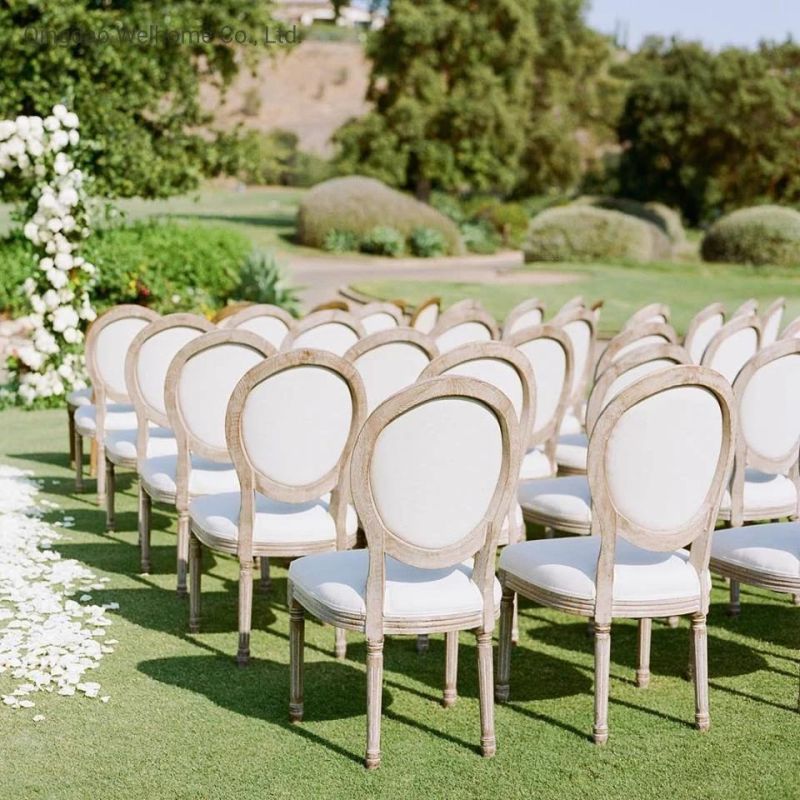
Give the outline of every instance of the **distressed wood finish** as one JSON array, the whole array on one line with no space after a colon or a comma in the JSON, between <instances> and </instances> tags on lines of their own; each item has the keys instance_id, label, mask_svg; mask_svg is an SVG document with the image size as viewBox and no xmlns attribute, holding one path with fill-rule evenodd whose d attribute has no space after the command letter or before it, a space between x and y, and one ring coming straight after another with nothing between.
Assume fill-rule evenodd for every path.
<instances>
[{"instance_id":1,"label":"distressed wood finish","mask_svg":"<svg viewBox=\"0 0 800 800\"><path fill-rule=\"evenodd\" d=\"M440 315L434 327L430 333L431 338L439 345L440 338L445 334L462 325L476 323L485 327L488 331L490 340L495 340L499 338L499 330L496 319L476 301L466 300L453 305Z\"/></svg>"},{"instance_id":2,"label":"distressed wood finish","mask_svg":"<svg viewBox=\"0 0 800 800\"><path fill-rule=\"evenodd\" d=\"M349 312L350 308L349 304L343 299L337 298L336 298L320 303L310 309L309 316L318 312L334 310L336 311Z\"/></svg>"},{"instance_id":3,"label":"distressed wood finish","mask_svg":"<svg viewBox=\"0 0 800 800\"><path fill-rule=\"evenodd\" d=\"M365 338L366 333L361 322L346 310L331 307L314 310L301 320L295 324L286 337L281 347L281 351L290 351L294 349L296 340L303 334L322 325L336 323L351 328L359 339Z\"/></svg>"},{"instance_id":4,"label":"distressed wood finish","mask_svg":"<svg viewBox=\"0 0 800 800\"><path fill-rule=\"evenodd\" d=\"M219 320L217 324L220 329L237 329L254 319L265 318L272 318L284 324L287 329L287 333L292 330L296 322L295 318L284 309L278 306L270 304L248 304L247 306Z\"/></svg>"},{"instance_id":5,"label":"distressed wood finish","mask_svg":"<svg viewBox=\"0 0 800 800\"><path fill-rule=\"evenodd\" d=\"M581 409L586 398L586 394L593 372L596 361L595 356L597 333L597 317L595 313L582 306L575 306L559 312L551 322L563 329L576 323L584 324L587 328L589 341L585 362L579 374L576 363L574 367L571 396L568 401L568 407L576 416L580 417ZM573 359L575 355L575 348L573 343Z\"/></svg>"},{"instance_id":6,"label":"distressed wood finish","mask_svg":"<svg viewBox=\"0 0 800 800\"><path fill-rule=\"evenodd\" d=\"M718 331L709 343L703 355L701 365L714 369L716 360L720 349L728 339L746 329L754 329L757 341L756 349L760 349L762 332L760 319L754 314L742 314L733 314L731 319ZM742 361L742 366L749 359L745 357Z\"/></svg>"},{"instance_id":7,"label":"distressed wood finish","mask_svg":"<svg viewBox=\"0 0 800 800\"><path fill-rule=\"evenodd\" d=\"M390 302L371 302L357 308L352 312L354 317L360 321L365 325L364 320L372 316L381 315L387 315L393 319L397 327L403 326L405 322L403 311L397 304Z\"/></svg>"},{"instance_id":8,"label":"distressed wood finish","mask_svg":"<svg viewBox=\"0 0 800 800\"><path fill-rule=\"evenodd\" d=\"M439 355L438 349L430 336L410 327L400 326L395 329L383 330L366 336L353 345L345 354L344 358L351 363L357 361L360 357L373 350L394 343L408 343L416 346L420 349L432 360Z\"/></svg>"},{"instance_id":9,"label":"distressed wood finish","mask_svg":"<svg viewBox=\"0 0 800 800\"><path fill-rule=\"evenodd\" d=\"M758 300L751 298L742 303L731 315L731 319L732 319L742 316L749 316L756 315L758 311L759 305Z\"/></svg>"},{"instance_id":10,"label":"distressed wood finish","mask_svg":"<svg viewBox=\"0 0 800 800\"><path fill-rule=\"evenodd\" d=\"M440 314L441 304L441 297L435 296L423 301L417 306L410 318L409 322L409 326L426 334L430 334L437 322Z\"/></svg>"},{"instance_id":11,"label":"distressed wood finish","mask_svg":"<svg viewBox=\"0 0 800 800\"><path fill-rule=\"evenodd\" d=\"M725 308L722 303L716 302L708 305L702 309L693 317L688 326L683 341L683 345L687 352L691 354L692 347L700 329L703 325L716 317L720 317L722 324L725 322ZM700 361L695 363L701 363Z\"/></svg>"},{"instance_id":12,"label":"distressed wood finish","mask_svg":"<svg viewBox=\"0 0 800 800\"><path fill-rule=\"evenodd\" d=\"M773 344L779 337L780 326L785 310L786 303L785 298L779 297L768 306L761 316L762 334L762 346L767 346Z\"/></svg>"},{"instance_id":13,"label":"distressed wood finish","mask_svg":"<svg viewBox=\"0 0 800 800\"><path fill-rule=\"evenodd\" d=\"M669 306L661 303L651 303L639 309L631 315L624 325L622 330L626 330L639 327L640 325L650 323L656 323L669 324L671 319L671 312Z\"/></svg>"},{"instance_id":14,"label":"distressed wood finish","mask_svg":"<svg viewBox=\"0 0 800 800\"><path fill-rule=\"evenodd\" d=\"M502 338L507 339L513 334L532 326L543 324L546 310L546 304L538 298L531 298L520 303L512 309L507 315L502 326Z\"/></svg>"},{"instance_id":15,"label":"distressed wood finish","mask_svg":"<svg viewBox=\"0 0 800 800\"><path fill-rule=\"evenodd\" d=\"M779 337L781 339L796 338L800 338L800 317L797 317L786 325Z\"/></svg>"},{"instance_id":16,"label":"distressed wood finish","mask_svg":"<svg viewBox=\"0 0 800 800\"><path fill-rule=\"evenodd\" d=\"M613 338L598 359L595 369L595 380L597 380L608 367L621 356L622 351L627 356L627 348L645 338L656 337L662 339L668 344L678 344L678 337L673 327L667 323L646 322L633 327L627 327ZM654 344L654 341L647 344Z\"/></svg>"}]
</instances>

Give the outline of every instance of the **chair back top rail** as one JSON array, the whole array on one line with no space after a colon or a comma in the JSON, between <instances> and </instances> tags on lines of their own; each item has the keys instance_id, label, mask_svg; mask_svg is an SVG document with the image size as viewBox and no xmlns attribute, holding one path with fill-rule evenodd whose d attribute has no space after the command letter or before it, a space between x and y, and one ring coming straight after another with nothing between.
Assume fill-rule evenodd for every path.
<instances>
[{"instance_id":1,"label":"chair back top rail","mask_svg":"<svg viewBox=\"0 0 800 800\"><path fill-rule=\"evenodd\" d=\"M756 314L740 314L734 316L720 328L708 344L702 358L702 365L718 371L732 384L743 367L760 349L761 341L761 322Z\"/></svg>"},{"instance_id":2,"label":"chair back top rail","mask_svg":"<svg viewBox=\"0 0 800 800\"><path fill-rule=\"evenodd\" d=\"M410 327L429 335L435 326L440 314L441 300L439 297L430 297L422 302L418 305L410 318L409 323Z\"/></svg>"},{"instance_id":3,"label":"chair back top rail","mask_svg":"<svg viewBox=\"0 0 800 800\"><path fill-rule=\"evenodd\" d=\"M538 298L531 298L516 305L507 315L503 323L502 330L502 338L507 339L513 334L528 327L543 324L546 310L546 305Z\"/></svg>"},{"instance_id":4,"label":"chair back top rail","mask_svg":"<svg viewBox=\"0 0 800 800\"><path fill-rule=\"evenodd\" d=\"M613 337L597 360L595 371L595 381L611 363L638 348L654 344L677 344L678 338L674 328L667 323L655 322L644 322L636 326L623 329L620 333Z\"/></svg>"},{"instance_id":5,"label":"chair back top rail","mask_svg":"<svg viewBox=\"0 0 800 800\"><path fill-rule=\"evenodd\" d=\"M220 321L217 327L229 329L240 329L252 331L268 341L274 348L279 349L290 330L294 327L296 320L283 308L270 304L253 304L246 307Z\"/></svg>"},{"instance_id":6,"label":"chair back top rail","mask_svg":"<svg viewBox=\"0 0 800 800\"><path fill-rule=\"evenodd\" d=\"M725 322L725 309L723 303L715 302L706 306L695 315L690 322L684 337L684 346L693 364L700 364L704 353L713 336L721 329Z\"/></svg>"},{"instance_id":7,"label":"chair back top rail","mask_svg":"<svg viewBox=\"0 0 800 800\"><path fill-rule=\"evenodd\" d=\"M355 309L353 313L355 317L361 321L367 335L388 329L403 326L405 321L402 309L396 304L389 302L372 302Z\"/></svg>"},{"instance_id":8,"label":"chair back top rail","mask_svg":"<svg viewBox=\"0 0 800 800\"><path fill-rule=\"evenodd\" d=\"M282 350L287 351L299 349L312 349L325 350L341 357L353 344L366 335L364 328L360 321L348 312L336 309L326 309L312 312L296 324L286 337L282 345Z\"/></svg>"},{"instance_id":9,"label":"chair back top rail","mask_svg":"<svg viewBox=\"0 0 800 800\"><path fill-rule=\"evenodd\" d=\"M497 339L499 334L497 323L491 315L479 304L474 301L460 301L440 315L435 326L430 334L442 353L467 343L475 341L488 341Z\"/></svg>"}]
</instances>

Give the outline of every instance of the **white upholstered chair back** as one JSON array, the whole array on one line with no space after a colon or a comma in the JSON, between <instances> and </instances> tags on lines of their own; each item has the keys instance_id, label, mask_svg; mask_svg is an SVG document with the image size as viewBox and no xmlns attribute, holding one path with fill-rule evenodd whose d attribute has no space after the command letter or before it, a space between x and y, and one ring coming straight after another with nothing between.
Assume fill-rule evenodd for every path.
<instances>
[{"instance_id":1,"label":"white upholstered chair back","mask_svg":"<svg viewBox=\"0 0 800 800\"><path fill-rule=\"evenodd\" d=\"M636 326L625 328L611 340L598 359L595 369L595 380L599 377L611 363L642 347L660 344L677 344L677 336L673 327L667 323L655 322L645 322Z\"/></svg>"},{"instance_id":2,"label":"white upholstered chair back","mask_svg":"<svg viewBox=\"0 0 800 800\"><path fill-rule=\"evenodd\" d=\"M785 310L785 299L781 297L774 301L765 311L762 316L762 333L761 346L764 347L771 345L777 340Z\"/></svg>"},{"instance_id":3,"label":"white upholstered chair back","mask_svg":"<svg viewBox=\"0 0 800 800\"><path fill-rule=\"evenodd\" d=\"M312 313L296 324L287 336L282 345L283 350L313 349L326 351L341 356L354 344L365 335L364 328L358 320L347 312L339 310L320 310Z\"/></svg>"},{"instance_id":4,"label":"white upholstered chair back","mask_svg":"<svg viewBox=\"0 0 800 800\"><path fill-rule=\"evenodd\" d=\"M741 316L748 316L757 314L759 306L758 300L751 298L742 303L731 315L731 319Z\"/></svg>"},{"instance_id":5,"label":"white upholstered chair back","mask_svg":"<svg viewBox=\"0 0 800 800\"><path fill-rule=\"evenodd\" d=\"M735 316L719 330L709 343L702 358L702 364L720 373L732 384L743 367L760 349L761 327L759 318L752 314L741 314Z\"/></svg>"},{"instance_id":6,"label":"white upholstered chair back","mask_svg":"<svg viewBox=\"0 0 800 800\"><path fill-rule=\"evenodd\" d=\"M468 343L482 341L490 341L498 338L498 329L494 318L478 304L471 301L462 301L441 314L435 326L430 335L435 342L440 352L444 353Z\"/></svg>"},{"instance_id":7,"label":"white upholstered chair back","mask_svg":"<svg viewBox=\"0 0 800 800\"><path fill-rule=\"evenodd\" d=\"M511 309L504 321L503 326L502 335L505 340L513 334L518 332L526 328L542 324L544 320L544 316L546 308L545 304L537 298L533 298L524 301Z\"/></svg>"},{"instance_id":8,"label":"white upholstered chair back","mask_svg":"<svg viewBox=\"0 0 800 800\"><path fill-rule=\"evenodd\" d=\"M396 328L404 324L403 312L396 304L385 302L375 302L364 305L354 312L354 316L359 319L367 335L382 331Z\"/></svg>"},{"instance_id":9,"label":"white upholstered chair back","mask_svg":"<svg viewBox=\"0 0 800 800\"><path fill-rule=\"evenodd\" d=\"M623 330L634 328L647 323L654 323L669 324L671 317L670 308L666 305L659 303L652 303L641 308L632 314L623 327Z\"/></svg>"},{"instance_id":10,"label":"white upholstered chair back","mask_svg":"<svg viewBox=\"0 0 800 800\"><path fill-rule=\"evenodd\" d=\"M800 317L797 317L786 325L780 336L781 339L800 338Z\"/></svg>"},{"instance_id":11,"label":"white upholstered chair back","mask_svg":"<svg viewBox=\"0 0 800 800\"><path fill-rule=\"evenodd\" d=\"M594 312L582 306L575 306L559 313L552 321L552 324L560 326L569 339L572 347L573 365L571 392L568 403L569 407L578 407L582 404L594 364L594 352L596 337L596 316Z\"/></svg>"},{"instance_id":12,"label":"white upholstered chair back","mask_svg":"<svg viewBox=\"0 0 800 800\"><path fill-rule=\"evenodd\" d=\"M440 313L440 298L436 297L431 297L419 304L411 317L409 324L413 328L429 335L437 323Z\"/></svg>"},{"instance_id":13,"label":"white upholstered chair back","mask_svg":"<svg viewBox=\"0 0 800 800\"><path fill-rule=\"evenodd\" d=\"M724 306L720 303L711 303L696 314L689 324L684 340L684 346L692 363L700 364L704 353L711 340L725 323L725 313Z\"/></svg>"},{"instance_id":14,"label":"white upholstered chair back","mask_svg":"<svg viewBox=\"0 0 800 800\"><path fill-rule=\"evenodd\" d=\"M254 332L271 344L273 348L279 349L295 322L292 316L285 310L277 306L269 304L253 304L222 320L217 324L220 328L244 330Z\"/></svg>"},{"instance_id":15,"label":"white upholstered chair back","mask_svg":"<svg viewBox=\"0 0 800 800\"><path fill-rule=\"evenodd\" d=\"M412 328L396 327L369 335L352 346L344 357L354 365L362 380L366 395L367 413L370 413L388 397L414 383L433 358L438 355L438 350L430 337Z\"/></svg>"}]
</instances>

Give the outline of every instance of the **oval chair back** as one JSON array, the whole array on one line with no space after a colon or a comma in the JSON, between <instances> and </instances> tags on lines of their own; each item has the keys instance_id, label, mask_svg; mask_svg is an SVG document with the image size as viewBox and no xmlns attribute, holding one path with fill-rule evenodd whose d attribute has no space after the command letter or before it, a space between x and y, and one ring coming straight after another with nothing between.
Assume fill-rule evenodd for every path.
<instances>
[{"instance_id":1,"label":"oval chair back","mask_svg":"<svg viewBox=\"0 0 800 800\"><path fill-rule=\"evenodd\" d=\"M595 351L597 318L594 312L581 306L575 306L558 314L550 323L559 326L569 338L572 346L573 362L571 393L568 402L568 408L573 410L577 415L585 399L586 391L595 364L594 349Z\"/></svg>"},{"instance_id":2,"label":"oval chair back","mask_svg":"<svg viewBox=\"0 0 800 800\"><path fill-rule=\"evenodd\" d=\"M506 317L503 323L502 334L503 339L507 339L513 334L526 328L542 324L544 320L544 316L546 309L545 305L539 298L533 298L524 301L512 308Z\"/></svg>"},{"instance_id":3,"label":"oval chair back","mask_svg":"<svg viewBox=\"0 0 800 800\"><path fill-rule=\"evenodd\" d=\"M613 337L599 357L595 369L595 381L616 360L639 348L650 345L665 344L677 344L677 336L673 327L669 324L658 322L646 322L634 327L626 328L614 337Z\"/></svg>"},{"instance_id":4,"label":"oval chair back","mask_svg":"<svg viewBox=\"0 0 800 800\"><path fill-rule=\"evenodd\" d=\"M780 328L785 310L785 299L782 297L776 300L766 309L761 318L762 326L762 335L761 346L765 347L770 345L777 341Z\"/></svg>"},{"instance_id":5,"label":"oval chair back","mask_svg":"<svg viewBox=\"0 0 800 800\"><path fill-rule=\"evenodd\" d=\"M671 319L671 312L669 306L661 303L651 303L641 308L632 314L623 326L623 330L634 328L647 323L654 323L669 324Z\"/></svg>"},{"instance_id":6,"label":"oval chair back","mask_svg":"<svg viewBox=\"0 0 800 800\"><path fill-rule=\"evenodd\" d=\"M431 297L421 302L416 308L410 319L409 326L426 334L430 334L437 322L440 314L441 299L438 297Z\"/></svg>"},{"instance_id":7,"label":"oval chair back","mask_svg":"<svg viewBox=\"0 0 800 800\"><path fill-rule=\"evenodd\" d=\"M781 339L800 338L800 316L789 322L782 332L780 337Z\"/></svg>"},{"instance_id":8,"label":"oval chair back","mask_svg":"<svg viewBox=\"0 0 800 800\"><path fill-rule=\"evenodd\" d=\"M490 341L498 338L498 329L497 324L493 317L477 303L467 300L456 304L441 315L430 335L435 342L441 354L471 342Z\"/></svg>"},{"instance_id":9,"label":"oval chair back","mask_svg":"<svg viewBox=\"0 0 800 800\"><path fill-rule=\"evenodd\" d=\"M393 303L387 302L374 302L365 305L355 310L354 315L362 324L367 335L386 330L390 330L404 325L404 319L402 309Z\"/></svg>"},{"instance_id":10,"label":"oval chair back","mask_svg":"<svg viewBox=\"0 0 800 800\"><path fill-rule=\"evenodd\" d=\"M685 335L683 344L692 363L700 364L704 353L711 340L725 323L725 309L721 303L712 303L707 306L697 313L690 322Z\"/></svg>"},{"instance_id":11,"label":"oval chair back","mask_svg":"<svg viewBox=\"0 0 800 800\"><path fill-rule=\"evenodd\" d=\"M757 314L759 306L758 300L751 298L742 303L731 315L731 319L741 316L748 316Z\"/></svg>"},{"instance_id":12,"label":"oval chair back","mask_svg":"<svg viewBox=\"0 0 800 800\"><path fill-rule=\"evenodd\" d=\"M218 324L219 328L251 331L267 341L276 349L280 349L283 342L295 323L294 319L285 309L269 304L256 304L250 305L235 313L221 320Z\"/></svg>"},{"instance_id":13,"label":"oval chair back","mask_svg":"<svg viewBox=\"0 0 800 800\"><path fill-rule=\"evenodd\" d=\"M761 333L760 319L755 314L741 314L735 316L720 329L707 346L702 359L702 365L718 371L732 384L743 367L760 349Z\"/></svg>"},{"instance_id":14,"label":"oval chair back","mask_svg":"<svg viewBox=\"0 0 800 800\"><path fill-rule=\"evenodd\" d=\"M313 349L326 351L341 357L352 345L365 336L364 328L358 320L348 312L333 309L313 312L297 323L284 340L282 347L284 351L303 349Z\"/></svg>"}]
</instances>

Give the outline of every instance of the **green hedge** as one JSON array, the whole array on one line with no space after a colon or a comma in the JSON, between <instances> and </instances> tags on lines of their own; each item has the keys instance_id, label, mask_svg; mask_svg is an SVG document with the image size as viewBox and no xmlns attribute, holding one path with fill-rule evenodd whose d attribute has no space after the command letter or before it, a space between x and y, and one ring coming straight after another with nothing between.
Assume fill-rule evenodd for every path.
<instances>
[{"instance_id":1,"label":"green hedge","mask_svg":"<svg viewBox=\"0 0 800 800\"><path fill-rule=\"evenodd\" d=\"M766 205L737 210L723 217L711 226L702 241L701 253L705 261L741 263L759 265L800 266L800 212L779 206Z\"/></svg>"},{"instance_id":2,"label":"green hedge","mask_svg":"<svg viewBox=\"0 0 800 800\"><path fill-rule=\"evenodd\" d=\"M378 180L357 176L330 179L317 185L306 194L300 204L297 221L298 238L301 243L314 247L324 248L327 239L330 247L329 232L336 230L339 236L345 232L352 234L358 241L362 241L377 227L392 227L404 238L410 237L415 229L426 228L437 230L443 236L448 254L461 254L464 248L458 229L453 222L430 206L387 186Z\"/></svg>"},{"instance_id":3,"label":"green hedge","mask_svg":"<svg viewBox=\"0 0 800 800\"><path fill-rule=\"evenodd\" d=\"M588 205L598 208L615 211L632 216L656 226L662 230L674 245L682 245L686 240L686 235L679 212L659 202L642 203L632 199L603 196L584 195L576 199L573 203L581 205Z\"/></svg>"},{"instance_id":4,"label":"green hedge","mask_svg":"<svg viewBox=\"0 0 800 800\"><path fill-rule=\"evenodd\" d=\"M549 209L534 217L530 224L524 247L526 259L530 261L588 261L614 259L645 261L668 257L671 249L669 238L657 226L626 214L585 205L577 204Z\"/></svg>"},{"instance_id":5,"label":"green hedge","mask_svg":"<svg viewBox=\"0 0 800 800\"><path fill-rule=\"evenodd\" d=\"M21 232L16 232L0 240L0 314L8 314L15 317L30 312L22 287L23 282L37 267L37 258L33 247L29 241L25 239Z\"/></svg>"}]
</instances>

